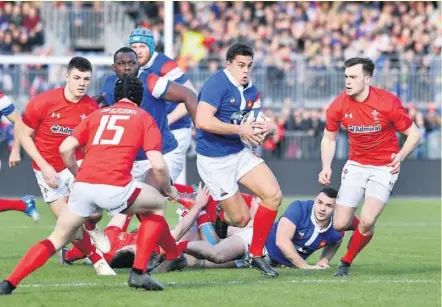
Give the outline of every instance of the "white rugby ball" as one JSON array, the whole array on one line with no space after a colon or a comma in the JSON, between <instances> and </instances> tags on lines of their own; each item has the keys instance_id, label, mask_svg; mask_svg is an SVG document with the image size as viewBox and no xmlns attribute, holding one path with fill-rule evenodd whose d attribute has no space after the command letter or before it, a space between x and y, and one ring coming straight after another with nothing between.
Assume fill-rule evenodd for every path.
<instances>
[{"instance_id":1,"label":"white rugby ball","mask_svg":"<svg viewBox=\"0 0 442 307\"><path fill-rule=\"evenodd\" d=\"M257 118L255 118L254 111L251 111L245 115L244 116L241 122L241 126L242 125L246 123L257 122L262 122L271 121L271 119L265 115L265 114L260 111L258 114ZM252 148L254 147L246 141L241 138L241 140L247 147ZM254 128L254 131L259 133L264 129L258 128ZM270 136L270 131L264 135L264 140L269 134Z\"/></svg>"}]
</instances>

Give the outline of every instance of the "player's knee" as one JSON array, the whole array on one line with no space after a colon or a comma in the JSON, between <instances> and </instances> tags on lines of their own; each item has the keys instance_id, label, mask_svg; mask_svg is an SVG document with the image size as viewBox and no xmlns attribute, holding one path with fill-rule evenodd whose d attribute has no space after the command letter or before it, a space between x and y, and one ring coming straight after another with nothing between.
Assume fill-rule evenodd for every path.
<instances>
[{"instance_id":1,"label":"player's knee","mask_svg":"<svg viewBox=\"0 0 442 307\"><path fill-rule=\"evenodd\" d=\"M218 264L220 264L224 262L224 256L222 252L220 251L215 251L212 256L211 262Z\"/></svg>"},{"instance_id":2,"label":"player's knee","mask_svg":"<svg viewBox=\"0 0 442 307\"><path fill-rule=\"evenodd\" d=\"M234 224L235 222L235 226L242 228L246 226L249 222L251 218L249 213L245 214L245 213L243 214L234 216L233 219Z\"/></svg>"},{"instance_id":3,"label":"player's knee","mask_svg":"<svg viewBox=\"0 0 442 307\"><path fill-rule=\"evenodd\" d=\"M95 224L99 222L101 220L102 216L103 216L101 212L95 212L97 213L93 213L89 218L89 221Z\"/></svg>"},{"instance_id":4,"label":"player's knee","mask_svg":"<svg viewBox=\"0 0 442 307\"><path fill-rule=\"evenodd\" d=\"M370 233L373 231L375 222L375 219L370 217L361 217L360 220L360 222L358 226L359 229L362 234L369 233Z\"/></svg>"},{"instance_id":5,"label":"player's knee","mask_svg":"<svg viewBox=\"0 0 442 307\"><path fill-rule=\"evenodd\" d=\"M268 207L275 210L279 207L282 201L282 196L283 198L282 192L279 187L269 190L269 192L261 199L263 199L263 203Z\"/></svg>"},{"instance_id":6,"label":"player's knee","mask_svg":"<svg viewBox=\"0 0 442 307\"><path fill-rule=\"evenodd\" d=\"M347 230L351 222L351 220L349 221L347 220L334 218L333 221L333 228L337 231L343 231Z\"/></svg>"}]
</instances>

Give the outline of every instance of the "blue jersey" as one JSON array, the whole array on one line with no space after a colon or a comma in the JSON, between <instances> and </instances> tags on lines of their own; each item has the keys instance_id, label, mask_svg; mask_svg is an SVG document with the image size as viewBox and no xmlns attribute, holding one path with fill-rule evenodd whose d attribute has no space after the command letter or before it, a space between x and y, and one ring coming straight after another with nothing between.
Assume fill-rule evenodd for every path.
<instances>
[{"instance_id":1,"label":"blue jersey","mask_svg":"<svg viewBox=\"0 0 442 307\"><path fill-rule=\"evenodd\" d=\"M0 118L3 116L7 116L11 114L15 109L15 107L8 96L1 92L0 93Z\"/></svg>"},{"instance_id":2,"label":"blue jersey","mask_svg":"<svg viewBox=\"0 0 442 307\"><path fill-rule=\"evenodd\" d=\"M295 235L292 239L293 244L301 257L305 259L317 250L325 246L337 244L342 239L345 233L336 231L332 226L332 220L326 229L319 229L314 219L314 214L313 210L314 200L308 200L306 201L295 201L289 205L289 206L281 217L284 217L291 221L296 227ZM287 266L294 266L291 262L287 260L282 252L276 245L276 233L279 222L279 219L273 226L266 243L265 246L271 259L280 264Z\"/></svg>"},{"instance_id":3,"label":"blue jersey","mask_svg":"<svg viewBox=\"0 0 442 307\"><path fill-rule=\"evenodd\" d=\"M161 133L162 139L162 153L165 154L177 148L178 144L175 138L171 132L168 125L167 118L166 105L163 97L167 91L170 82L164 78L159 77L147 70L144 70L139 76L139 78L142 82L144 86L144 93L141 108L148 112L154 119ZM106 93L104 101L105 106L114 104L114 89L117 78L116 73L107 78L102 89L101 93ZM144 151L141 148L135 160L145 160L147 159Z\"/></svg>"},{"instance_id":4,"label":"blue jersey","mask_svg":"<svg viewBox=\"0 0 442 307\"><path fill-rule=\"evenodd\" d=\"M168 80L176 82L182 85L188 81L188 78L178 66L175 61L171 59L165 55L161 53L154 52L152 56L149 60L147 64L140 68L140 72L147 70ZM191 119L189 115L186 115L169 126L170 130L174 130L184 128L191 128ZM169 114L175 110L179 103L171 102L167 101L166 106L167 114Z\"/></svg>"},{"instance_id":5,"label":"blue jersey","mask_svg":"<svg viewBox=\"0 0 442 307\"><path fill-rule=\"evenodd\" d=\"M239 124L243 116L247 113L253 110L256 118L261 106L260 94L255 86L251 82L245 87L239 84L230 74L226 69L218 72L205 82L200 91L198 98L199 102L203 101L213 106L217 109L215 117L221 121L227 123ZM196 129L196 152L202 155L212 157L226 156L240 151L245 147L238 135L229 135L215 134L198 129Z\"/></svg>"}]
</instances>

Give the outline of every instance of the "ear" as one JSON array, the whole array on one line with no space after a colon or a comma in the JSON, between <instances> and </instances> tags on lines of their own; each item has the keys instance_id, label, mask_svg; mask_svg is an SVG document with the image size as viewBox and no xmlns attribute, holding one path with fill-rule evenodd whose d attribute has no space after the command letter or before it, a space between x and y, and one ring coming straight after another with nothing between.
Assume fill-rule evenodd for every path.
<instances>
[{"instance_id":1,"label":"ear","mask_svg":"<svg viewBox=\"0 0 442 307\"><path fill-rule=\"evenodd\" d=\"M364 79L364 83L367 85L369 85L371 80L371 77L370 76L366 76Z\"/></svg>"},{"instance_id":2,"label":"ear","mask_svg":"<svg viewBox=\"0 0 442 307\"><path fill-rule=\"evenodd\" d=\"M116 72L115 65L116 64L112 64L112 69L115 73Z\"/></svg>"}]
</instances>

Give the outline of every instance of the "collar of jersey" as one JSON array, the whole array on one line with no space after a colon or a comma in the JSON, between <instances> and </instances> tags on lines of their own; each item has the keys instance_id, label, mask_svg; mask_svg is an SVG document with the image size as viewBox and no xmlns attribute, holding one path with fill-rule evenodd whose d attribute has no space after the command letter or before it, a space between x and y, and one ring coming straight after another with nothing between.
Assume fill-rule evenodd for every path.
<instances>
[{"instance_id":1,"label":"collar of jersey","mask_svg":"<svg viewBox=\"0 0 442 307\"><path fill-rule=\"evenodd\" d=\"M316 222L314 215L314 206L312 209L311 216L311 220L315 227L315 230L320 233L323 233L327 231L331 226L333 222L333 217L331 217L329 225L325 228L321 229L319 225Z\"/></svg>"},{"instance_id":2,"label":"collar of jersey","mask_svg":"<svg viewBox=\"0 0 442 307\"><path fill-rule=\"evenodd\" d=\"M250 79L248 85L245 89L243 85L239 84L239 83L230 73L227 69L224 69L223 71L226 75L229 80L235 87L244 91L249 88L252 87L252 82Z\"/></svg>"},{"instance_id":3,"label":"collar of jersey","mask_svg":"<svg viewBox=\"0 0 442 307\"><path fill-rule=\"evenodd\" d=\"M144 66L140 67L139 71L139 75L145 70L149 68L153 65L153 63L158 55L159 54L155 51L149 60Z\"/></svg>"}]
</instances>

